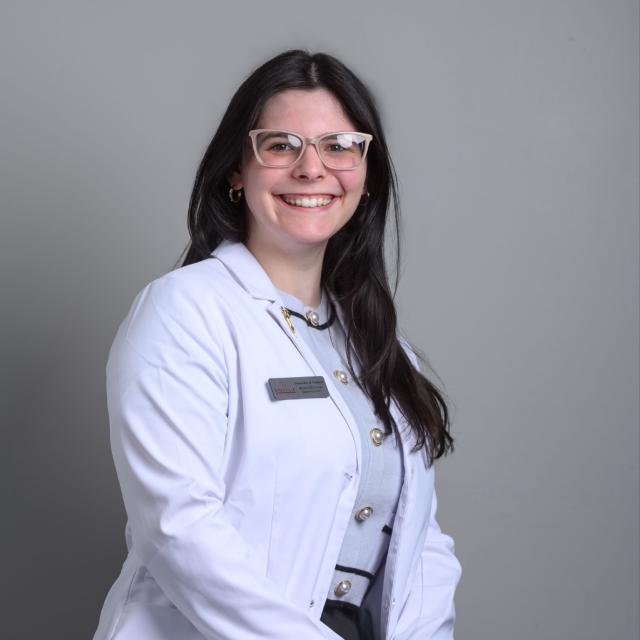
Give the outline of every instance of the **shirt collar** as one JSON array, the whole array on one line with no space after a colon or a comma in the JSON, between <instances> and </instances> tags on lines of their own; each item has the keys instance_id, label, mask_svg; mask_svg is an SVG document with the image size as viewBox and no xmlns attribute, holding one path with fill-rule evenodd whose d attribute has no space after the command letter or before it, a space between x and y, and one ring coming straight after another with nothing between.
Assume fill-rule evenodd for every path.
<instances>
[{"instance_id":1,"label":"shirt collar","mask_svg":"<svg viewBox=\"0 0 640 640\"><path fill-rule=\"evenodd\" d=\"M303 301L294 295L281 289L277 288L277 291L283 301L287 303L287 307L300 313L304 314L309 310L315 311L321 318L325 318L328 314L330 310L328 306L328 299L324 287L321 291L321 300L319 305L314 307L303 303Z\"/></svg>"}]
</instances>

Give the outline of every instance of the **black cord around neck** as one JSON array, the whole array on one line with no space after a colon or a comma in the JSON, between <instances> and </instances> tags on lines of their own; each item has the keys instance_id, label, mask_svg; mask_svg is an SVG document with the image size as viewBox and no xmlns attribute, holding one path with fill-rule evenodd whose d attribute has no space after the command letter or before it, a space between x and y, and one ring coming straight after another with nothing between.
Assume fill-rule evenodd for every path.
<instances>
[{"instance_id":1,"label":"black cord around neck","mask_svg":"<svg viewBox=\"0 0 640 640\"><path fill-rule=\"evenodd\" d=\"M316 325L311 322L306 316L289 308L285 307L289 314L296 316L302 319L306 322L308 326L315 329L320 330L328 329L333 323L336 317L335 308L334 304L330 301L331 308L330 317L325 323Z\"/></svg>"}]
</instances>

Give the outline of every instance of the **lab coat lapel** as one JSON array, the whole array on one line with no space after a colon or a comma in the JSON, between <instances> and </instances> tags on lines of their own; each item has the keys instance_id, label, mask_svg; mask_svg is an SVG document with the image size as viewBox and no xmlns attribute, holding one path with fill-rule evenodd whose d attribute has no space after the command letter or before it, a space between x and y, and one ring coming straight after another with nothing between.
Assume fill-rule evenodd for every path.
<instances>
[{"instance_id":1,"label":"lab coat lapel","mask_svg":"<svg viewBox=\"0 0 640 640\"><path fill-rule=\"evenodd\" d=\"M314 375L323 377L332 400L343 417L349 429L353 439L356 452L356 463L359 474L361 470L361 461L362 457L359 431L354 417L343 397L333 380L332 372L327 372L298 332L294 335L285 319L282 309L285 306L267 273L257 259L243 243L225 240L210 254L222 261L242 287L255 298L269 301L266 311L279 325L304 359ZM340 322L344 323L344 317L340 308L336 304L336 309Z\"/></svg>"}]
</instances>

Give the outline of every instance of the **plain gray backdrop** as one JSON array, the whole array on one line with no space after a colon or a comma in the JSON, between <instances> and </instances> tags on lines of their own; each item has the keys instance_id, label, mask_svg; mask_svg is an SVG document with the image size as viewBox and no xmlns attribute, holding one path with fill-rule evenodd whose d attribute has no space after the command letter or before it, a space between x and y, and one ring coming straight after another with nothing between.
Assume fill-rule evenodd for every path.
<instances>
[{"instance_id":1,"label":"plain gray backdrop","mask_svg":"<svg viewBox=\"0 0 640 640\"><path fill-rule=\"evenodd\" d=\"M338 55L369 84L379 102L400 180L404 255L397 301L402 330L427 356L451 401L456 452L436 465L440 525L454 538L463 573L457 596L457 640L632 640L638 637L639 494L638 384L638 3L628 0L345 2L64 1L52 2L3 2L0 15L0 210L3 505L2 638L91 638L104 598L124 559L124 512L109 447L104 371L109 345L135 294L152 279L172 269L187 241L186 211L197 165L233 92L253 67L286 48L301 47Z\"/></svg>"}]
</instances>

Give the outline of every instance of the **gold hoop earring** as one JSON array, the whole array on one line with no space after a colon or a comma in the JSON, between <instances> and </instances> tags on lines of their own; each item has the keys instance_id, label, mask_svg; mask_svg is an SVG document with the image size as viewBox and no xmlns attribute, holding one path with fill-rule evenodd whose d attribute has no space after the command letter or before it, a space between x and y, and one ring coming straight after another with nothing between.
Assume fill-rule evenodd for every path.
<instances>
[{"instance_id":1,"label":"gold hoop earring","mask_svg":"<svg viewBox=\"0 0 640 640\"><path fill-rule=\"evenodd\" d=\"M229 190L228 194L229 200L233 203L238 203L242 198L242 188L236 190L232 186Z\"/></svg>"}]
</instances>

